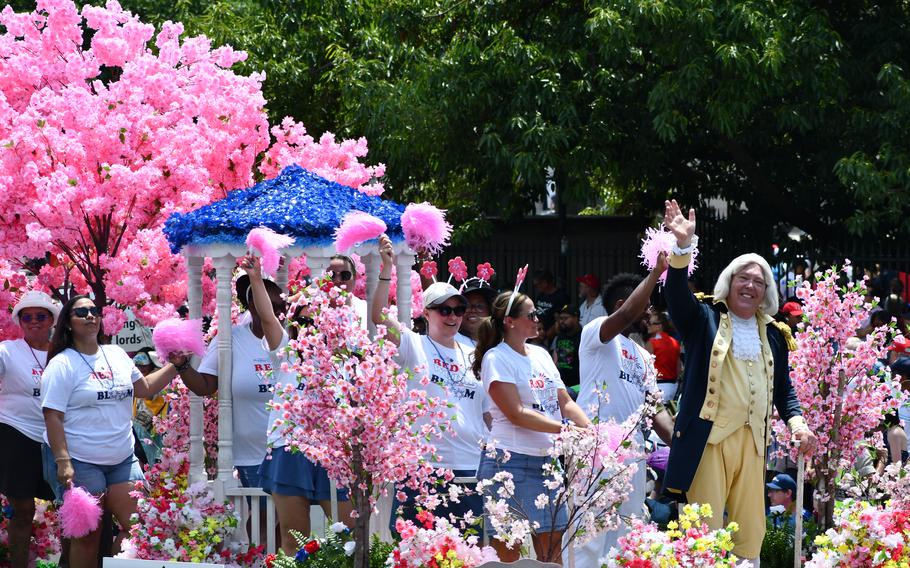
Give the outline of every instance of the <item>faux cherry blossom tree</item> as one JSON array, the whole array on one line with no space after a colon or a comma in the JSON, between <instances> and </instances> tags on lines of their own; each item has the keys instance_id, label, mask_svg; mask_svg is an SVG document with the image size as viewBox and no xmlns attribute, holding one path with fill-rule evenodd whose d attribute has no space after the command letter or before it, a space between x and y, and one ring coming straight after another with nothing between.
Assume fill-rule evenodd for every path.
<instances>
[{"instance_id":1,"label":"faux cherry blossom tree","mask_svg":"<svg viewBox=\"0 0 910 568\"><path fill-rule=\"evenodd\" d=\"M112 0L104 7L86 5L80 11L71 0L39 0L33 13L16 13L8 5L0 14L0 150L0 253L16 270L31 267L40 285L65 297L73 292L92 292L104 309L105 331L115 334L127 319L122 309L131 307L140 321L148 326L172 315L187 295L183 260L170 253L160 227L170 213L194 209L294 163L331 179L372 194L382 193L383 166L366 166L359 161L368 153L366 139L337 141L328 132L316 140L290 118L270 130L276 141L271 145L260 74L241 76L231 68L247 56L226 46L213 47L205 37L183 38L180 23L165 23L158 32Z\"/></svg>"},{"instance_id":2,"label":"faux cherry blossom tree","mask_svg":"<svg viewBox=\"0 0 910 568\"><path fill-rule=\"evenodd\" d=\"M822 518L825 527L831 527L833 521L835 484L839 474L851 469L862 448L860 443L870 438L880 425L883 415L897 408L902 400L899 384L891 380L877 361L885 355L886 328L872 330L864 339L855 338L856 333L864 324L873 306L865 301L866 288L863 280L845 287L840 284L842 270L832 269L825 272L814 288L805 283L797 291L797 295L804 303L804 320L795 338L798 348L790 354L791 378L808 424L820 441L809 457L818 480L818 493L822 500ZM791 447L787 427L779 420L774 421L775 434L782 447ZM791 456L795 459L795 451L792 447Z\"/></svg>"},{"instance_id":3,"label":"faux cherry blossom tree","mask_svg":"<svg viewBox=\"0 0 910 568\"><path fill-rule=\"evenodd\" d=\"M297 338L289 342L282 367L293 372L299 382L275 387L283 399L278 405L281 415L275 425L285 434L289 450L301 452L326 469L330 478L339 486L349 488L355 517L354 567L369 567L369 520L377 500L386 486L407 487L421 493L424 505L431 510L442 496L430 494L429 487L442 477L451 479L452 471L437 468L434 464L438 461L432 440L448 433L448 407L444 401L427 396L426 391L408 388L408 374L394 363L397 347L385 338L385 326L378 326L376 341L371 340L366 330L359 325L351 308L345 305L339 289L322 279L317 287L308 288L299 301L314 323L299 330Z\"/></svg>"}]
</instances>

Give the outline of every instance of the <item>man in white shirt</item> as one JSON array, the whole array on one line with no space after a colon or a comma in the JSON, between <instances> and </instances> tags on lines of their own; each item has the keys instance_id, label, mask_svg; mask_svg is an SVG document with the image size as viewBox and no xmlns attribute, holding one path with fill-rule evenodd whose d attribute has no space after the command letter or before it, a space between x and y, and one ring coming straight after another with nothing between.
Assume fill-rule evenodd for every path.
<instances>
[{"instance_id":1,"label":"man in white shirt","mask_svg":"<svg viewBox=\"0 0 910 568\"><path fill-rule=\"evenodd\" d=\"M668 264L662 255L657 265L645 280L631 274L620 274L608 283L604 297L609 314L595 319L583 328L579 350L580 370L580 393L577 402L590 417L596 414L601 423L612 419L619 423L625 421L643 405L648 393L660 401L660 395L650 354L627 336L647 317L651 294L661 274ZM604 557L628 529L624 524L617 529L600 535L576 550L576 566L598 566L600 558ZM645 463L640 463L632 481L633 487L628 499L619 509L623 517L642 514L645 497ZM674 422L669 413L663 409L653 418L653 427L660 438L669 443ZM640 431L632 434L631 439L643 447L645 434Z\"/></svg>"},{"instance_id":2,"label":"man in white shirt","mask_svg":"<svg viewBox=\"0 0 910 568\"><path fill-rule=\"evenodd\" d=\"M586 274L577 278L579 299L580 324L583 327L598 317L602 317L607 315L601 296L601 287L599 278L592 274Z\"/></svg>"}]
</instances>

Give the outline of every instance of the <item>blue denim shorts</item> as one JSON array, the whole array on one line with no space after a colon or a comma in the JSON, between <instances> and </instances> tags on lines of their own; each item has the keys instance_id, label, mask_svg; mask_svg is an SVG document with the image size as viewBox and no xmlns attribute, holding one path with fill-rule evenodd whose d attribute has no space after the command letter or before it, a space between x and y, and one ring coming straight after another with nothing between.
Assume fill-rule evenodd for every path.
<instances>
[{"instance_id":1,"label":"blue denim shorts","mask_svg":"<svg viewBox=\"0 0 910 568\"><path fill-rule=\"evenodd\" d=\"M44 480L50 487L54 495L55 501L58 505L62 503L62 497L64 491L57 478L57 468L54 456L52 451L48 444L42 443L43 472Z\"/></svg>"},{"instance_id":2,"label":"blue denim shorts","mask_svg":"<svg viewBox=\"0 0 910 568\"><path fill-rule=\"evenodd\" d=\"M138 458L134 455L130 455L127 459L115 465L100 465L88 463L72 458L71 461L74 471L73 485L82 487L94 495L101 495L111 486L126 482L145 481Z\"/></svg>"},{"instance_id":3,"label":"blue denim shorts","mask_svg":"<svg viewBox=\"0 0 910 568\"><path fill-rule=\"evenodd\" d=\"M504 471L511 473L515 488L514 495L506 501L510 507L521 512L519 516L526 516L533 526L535 522L539 524L536 533L545 533L565 530L568 523L567 509L564 504L557 509L552 504L557 491L548 489L544 484L545 476L543 465L552 459L547 456L533 456L512 452L509 460L504 462L504 451L497 449L495 458L488 457L485 451L482 455L477 473L478 481L492 479L497 472ZM548 504L541 510L534 503L540 494L548 494ZM498 499L497 491L502 484L495 483L490 487L483 493ZM485 527L486 534L493 536L495 532L488 521Z\"/></svg>"}]
</instances>

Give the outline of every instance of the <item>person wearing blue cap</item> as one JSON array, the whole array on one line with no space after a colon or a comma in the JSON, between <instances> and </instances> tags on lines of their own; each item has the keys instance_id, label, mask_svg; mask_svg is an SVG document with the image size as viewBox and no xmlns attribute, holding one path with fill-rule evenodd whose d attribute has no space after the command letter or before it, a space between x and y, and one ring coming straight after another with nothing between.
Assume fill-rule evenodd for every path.
<instances>
[{"instance_id":1,"label":"person wearing blue cap","mask_svg":"<svg viewBox=\"0 0 910 568\"><path fill-rule=\"evenodd\" d=\"M772 481L766 484L768 497L771 505L769 512L769 518L775 527L786 527L792 530L795 525L795 513L796 505L795 501L796 489L796 483L792 477L788 474L780 473L775 476ZM807 512L803 511L804 517Z\"/></svg>"}]
</instances>

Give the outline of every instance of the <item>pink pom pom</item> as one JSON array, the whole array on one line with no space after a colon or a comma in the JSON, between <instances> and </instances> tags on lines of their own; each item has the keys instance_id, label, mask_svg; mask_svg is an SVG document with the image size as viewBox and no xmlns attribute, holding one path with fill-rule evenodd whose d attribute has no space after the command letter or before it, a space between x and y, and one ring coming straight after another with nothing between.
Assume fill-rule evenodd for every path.
<instances>
[{"instance_id":1,"label":"pink pom pom","mask_svg":"<svg viewBox=\"0 0 910 568\"><path fill-rule=\"evenodd\" d=\"M274 232L270 229L264 227L260 227L251 230L246 239L246 243L250 250L262 257L262 269L264 273L273 276L277 273L280 261L280 255L279 250L294 244L294 238Z\"/></svg>"},{"instance_id":2,"label":"pink pom pom","mask_svg":"<svg viewBox=\"0 0 910 568\"><path fill-rule=\"evenodd\" d=\"M676 238L672 233L662 229L647 228L646 235L642 242L642 248L639 256L642 260L642 265L651 270L655 267L659 254L663 252L669 255L676 242ZM688 269L688 274L691 276L696 267L697 247L691 252L691 258ZM661 284L665 283L667 271L664 271L659 280Z\"/></svg>"},{"instance_id":3,"label":"pink pom pom","mask_svg":"<svg viewBox=\"0 0 910 568\"><path fill-rule=\"evenodd\" d=\"M192 353L200 357L204 355L206 349L202 331L202 319L186 320L174 318L159 322L153 330L152 337L158 357L164 362L172 353Z\"/></svg>"},{"instance_id":4,"label":"pink pom pom","mask_svg":"<svg viewBox=\"0 0 910 568\"><path fill-rule=\"evenodd\" d=\"M80 487L75 487L64 492L63 503L59 510L62 535L69 538L81 538L98 528L102 512L98 499Z\"/></svg>"},{"instance_id":5,"label":"pink pom pom","mask_svg":"<svg viewBox=\"0 0 910 568\"><path fill-rule=\"evenodd\" d=\"M424 251L431 255L437 255L448 242L451 232L452 226L446 222L443 211L428 203L412 204L407 206L401 217L401 223L407 244L414 251Z\"/></svg>"},{"instance_id":6,"label":"pink pom pom","mask_svg":"<svg viewBox=\"0 0 910 568\"><path fill-rule=\"evenodd\" d=\"M385 222L378 218L369 214L358 211L351 211L345 215L340 226L336 229L335 236L335 242L336 250L343 252L347 251L357 244L365 242L376 238L383 234L387 228Z\"/></svg>"}]
</instances>

